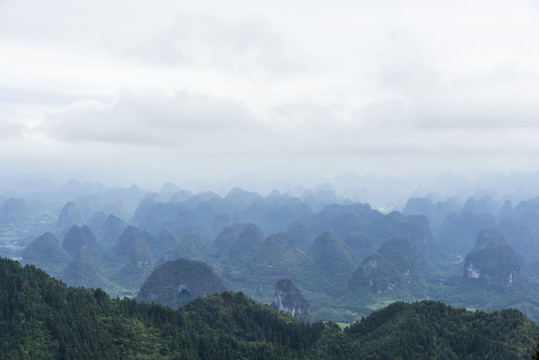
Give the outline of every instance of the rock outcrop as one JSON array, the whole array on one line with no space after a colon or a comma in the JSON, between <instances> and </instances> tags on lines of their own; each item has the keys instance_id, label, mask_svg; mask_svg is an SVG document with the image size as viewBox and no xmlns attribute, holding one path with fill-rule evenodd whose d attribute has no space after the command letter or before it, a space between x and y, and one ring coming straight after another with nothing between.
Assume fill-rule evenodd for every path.
<instances>
[{"instance_id":1,"label":"rock outcrop","mask_svg":"<svg viewBox=\"0 0 539 360\"><path fill-rule=\"evenodd\" d=\"M429 219L425 216L421 215L409 215L396 225L393 231L395 236L405 238L409 240L410 244L414 251L418 256L432 255L434 244L434 239L430 229Z\"/></svg>"},{"instance_id":2,"label":"rock outcrop","mask_svg":"<svg viewBox=\"0 0 539 360\"><path fill-rule=\"evenodd\" d=\"M379 294L387 293L397 288L405 287L410 284L416 281L418 277L417 266L417 261L414 252L407 239L398 237L393 237L384 241L380 247L375 253L364 258L361 265L355 272L350 279L349 284L349 290L356 291L362 288L367 288Z\"/></svg>"},{"instance_id":3,"label":"rock outcrop","mask_svg":"<svg viewBox=\"0 0 539 360\"><path fill-rule=\"evenodd\" d=\"M534 239L532 231L525 225L515 222L511 218L506 218L501 221L498 228L507 242L522 258L526 262L533 262L539 260L539 242Z\"/></svg>"},{"instance_id":4,"label":"rock outcrop","mask_svg":"<svg viewBox=\"0 0 539 360\"><path fill-rule=\"evenodd\" d=\"M271 306L276 309L284 312L290 315L299 321L308 322L312 321L312 318L310 314L310 307L308 301L303 296L298 288L293 283L291 279L280 279L275 286L275 290L274 299Z\"/></svg>"},{"instance_id":5,"label":"rock outcrop","mask_svg":"<svg viewBox=\"0 0 539 360\"><path fill-rule=\"evenodd\" d=\"M465 268L463 278L464 282L470 282L482 286L490 288L503 288L516 286L522 283L522 278L521 269L517 254L503 239L502 233L489 229L483 229L478 234L476 244L476 248L469 253L465 260Z\"/></svg>"}]
</instances>

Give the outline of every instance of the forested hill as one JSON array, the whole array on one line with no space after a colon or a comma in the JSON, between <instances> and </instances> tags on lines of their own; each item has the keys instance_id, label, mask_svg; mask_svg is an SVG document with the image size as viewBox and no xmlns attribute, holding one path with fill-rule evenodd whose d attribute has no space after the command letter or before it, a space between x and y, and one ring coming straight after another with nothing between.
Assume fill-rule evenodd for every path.
<instances>
[{"instance_id":1,"label":"forested hill","mask_svg":"<svg viewBox=\"0 0 539 360\"><path fill-rule=\"evenodd\" d=\"M68 287L32 266L23 267L15 261L0 258L0 358L5 359L282 359L362 359L367 358L396 359L436 358L441 359L526 359L532 351L539 328L517 310L506 310L487 313L481 311L473 312L453 308L437 302L396 303L372 314L343 332L333 323L303 324L265 305L258 304L239 293L226 292L219 295L198 299L175 311L159 305L142 304L130 299L111 299L101 290Z\"/></svg>"},{"instance_id":2,"label":"forested hill","mask_svg":"<svg viewBox=\"0 0 539 360\"><path fill-rule=\"evenodd\" d=\"M530 346L536 339L538 327L517 309L507 309L493 312L473 311L451 307L439 302L428 301L411 303L396 302L366 317L346 329L347 338L351 345L350 352L360 359L380 358L393 359L401 358L412 359L529 359Z\"/></svg>"}]
</instances>

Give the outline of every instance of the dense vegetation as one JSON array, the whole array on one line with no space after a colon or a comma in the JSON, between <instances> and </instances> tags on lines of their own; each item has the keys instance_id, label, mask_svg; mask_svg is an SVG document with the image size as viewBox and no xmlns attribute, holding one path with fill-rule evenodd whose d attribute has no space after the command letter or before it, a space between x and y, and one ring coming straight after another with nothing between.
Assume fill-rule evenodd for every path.
<instances>
[{"instance_id":1,"label":"dense vegetation","mask_svg":"<svg viewBox=\"0 0 539 360\"><path fill-rule=\"evenodd\" d=\"M70 288L33 266L23 266L12 260L0 259L0 358L11 359L224 359L291 359L416 358L463 359L468 358L511 359L526 358L534 352L534 341L539 333L539 328L519 311L505 310L489 313L452 308L438 302L426 301L408 304L396 303L365 318L343 331L334 323L303 324L265 305L258 304L239 293L226 292L222 294L198 299L177 310L153 304L142 304L130 299L111 299L101 289Z\"/></svg>"},{"instance_id":2,"label":"dense vegetation","mask_svg":"<svg viewBox=\"0 0 539 360\"><path fill-rule=\"evenodd\" d=\"M326 327L321 323L304 325L266 305L258 305L240 293L224 293L219 296L202 298L177 311L158 305L141 304L128 298L112 300L101 289L69 288L33 266L21 267L16 261L0 259L0 359L117 359L122 358L145 359L175 359L300 358L310 352Z\"/></svg>"},{"instance_id":3,"label":"dense vegetation","mask_svg":"<svg viewBox=\"0 0 539 360\"><path fill-rule=\"evenodd\" d=\"M0 254L22 260L22 264L32 264L70 285L100 288L113 296L135 297L154 269L166 261L182 258L203 261L222 279L230 290L244 293L259 302L273 302L275 284L282 278L290 278L308 301L314 319L350 323L395 301L414 301L426 298L435 299L454 306L496 310L510 307L519 309L539 324L539 198L522 201L522 195L515 198L515 206L504 197L497 200L489 197L463 199L442 197L432 194L422 198L412 198L387 213L345 197L339 198L330 191L281 194L275 191L266 196L236 188L224 196L209 192L194 194L169 184L158 194L136 188L107 190L74 181L60 193L21 194L25 199L3 199L0 211ZM153 286L176 288L184 283L163 284ZM152 299L157 302L167 297L156 293Z\"/></svg>"},{"instance_id":4,"label":"dense vegetation","mask_svg":"<svg viewBox=\"0 0 539 360\"><path fill-rule=\"evenodd\" d=\"M400 302L392 304L351 325L346 331L352 341L352 352L357 359L382 358L395 359L399 358L454 359L525 359L530 352L529 344L533 344L538 327L517 310L509 309L493 312L473 311L447 306L439 302L429 301L422 301L410 304ZM522 343L515 342L518 337Z\"/></svg>"}]
</instances>

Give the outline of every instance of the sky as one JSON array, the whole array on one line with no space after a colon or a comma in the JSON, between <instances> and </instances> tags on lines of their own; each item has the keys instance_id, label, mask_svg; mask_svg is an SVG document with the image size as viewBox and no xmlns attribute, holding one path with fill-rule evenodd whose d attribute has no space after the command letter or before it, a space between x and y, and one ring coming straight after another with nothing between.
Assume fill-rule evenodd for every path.
<instances>
[{"instance_id":1,"label":"sky","mask_svg":"<svg viewBox=\"0 0 539 360\"><path fill-rule=\"evenodd\" d=\"M157 182L208 179L220 181L245 173L270 178L329 177L351 172L387 174L432 173L443 171L539 171L539 6L537 1L459 1L360 1L138 1L0 0L0 165L2 176L21 174L106 181Z\"/></svg>"}]
</instances>

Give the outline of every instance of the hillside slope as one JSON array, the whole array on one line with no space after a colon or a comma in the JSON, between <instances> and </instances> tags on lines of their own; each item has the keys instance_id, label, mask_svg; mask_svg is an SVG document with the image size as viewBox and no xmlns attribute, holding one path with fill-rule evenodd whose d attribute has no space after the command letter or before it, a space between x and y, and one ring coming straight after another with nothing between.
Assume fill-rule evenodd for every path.
<instances>
[{"instance_id":1,"label":"hillside slope","mask_svg":"<svg viewBox=\"0 0 539 360\"><path fill-rule=\"evenodd\" d=\"M12 260L0 259L0 358L11 359L198 359L367 359L408 359L427 358L450 359L514 359L527 358L533 351L539 328L517 310L505 310L488 313L453 308L437 302L396 303L372 314L343 332L333 323L302 324L291 317L266 305L257 304L242 294L228 292L198 299L176 310L158 305L142 304L130 299L110 299L101 289L70 288L33 266L24 267Z\"/></svg>"}]
</instances>

